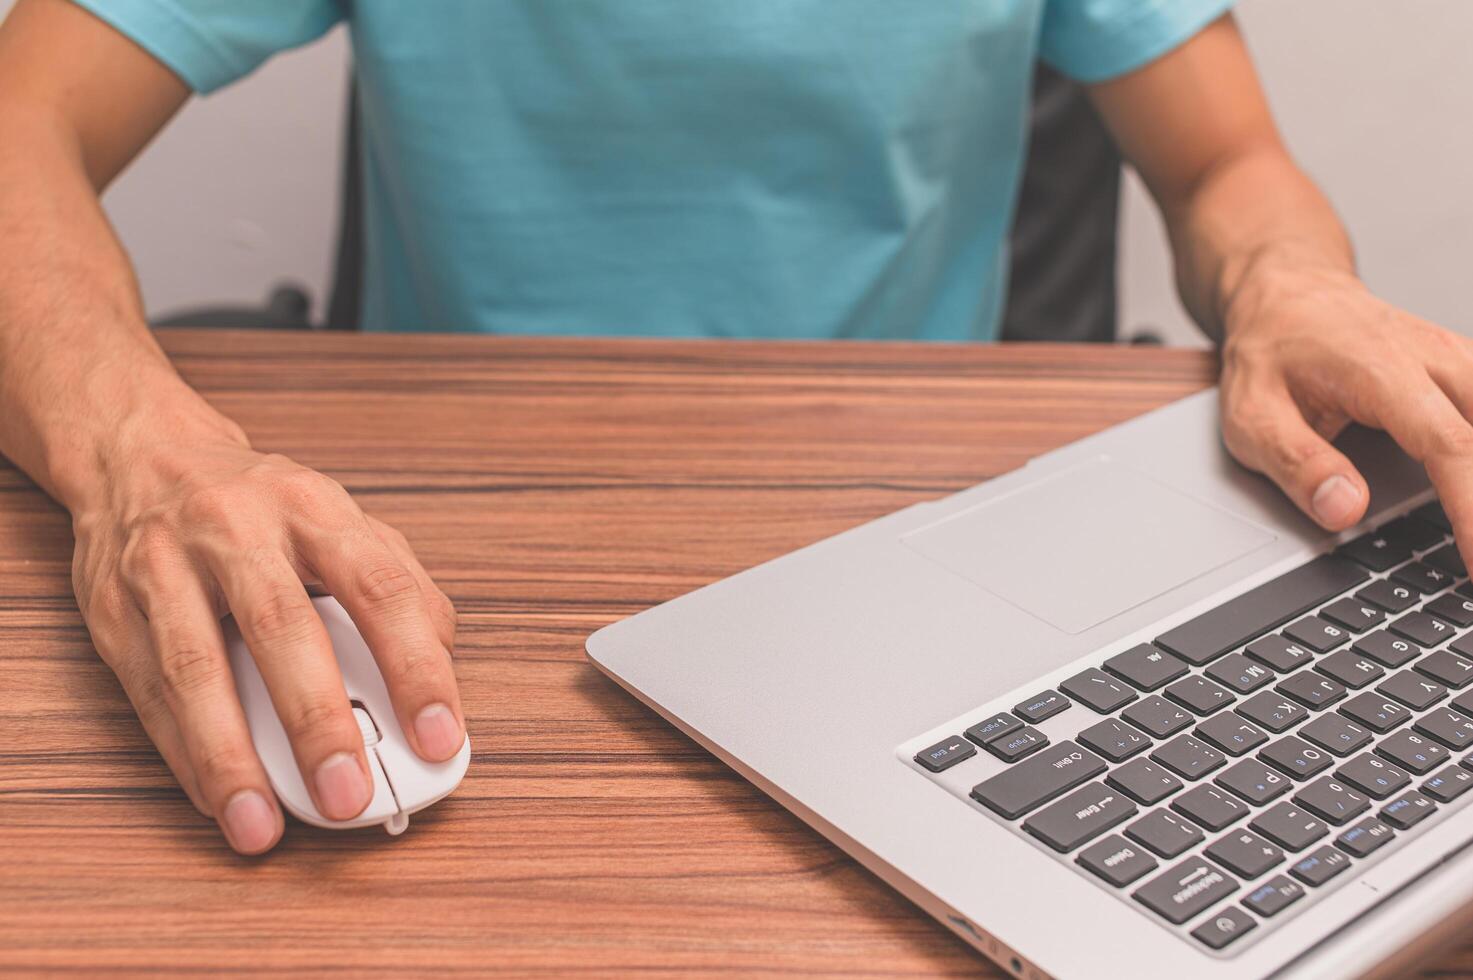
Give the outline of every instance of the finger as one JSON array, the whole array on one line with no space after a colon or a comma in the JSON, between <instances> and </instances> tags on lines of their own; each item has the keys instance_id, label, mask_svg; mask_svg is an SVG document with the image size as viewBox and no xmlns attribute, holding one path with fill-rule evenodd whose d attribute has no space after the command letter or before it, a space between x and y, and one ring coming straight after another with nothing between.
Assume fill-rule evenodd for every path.
<instances>
[{"instance_id":1,"label":"finger","mask_svg":"<svg viewBox=\"0 0 1473 980\"><path fill-rule=\"evenodd\" d=\"M187 559L169 548L136 548L124 561L126 579L145 618L163 695L175 720L201 794L232 847L246 855L270 850L282 834L283 820L262 765L257 758L229 668L222 635L208 595Z\"/></svg>"},{"instance_id":2,"label":"finger","mask_svg":"<svg viewBox=\"0 0 1473 980\"><path fill-rule=\"evenodd\" d=\"M1385 429L1409 455L1423 464L1448 516L1465 563L1473 556L1473 427L1438 385L1425 373L1415 382L1408 382L1392 390L1382 388L1365 408L1366 418L1357 420Z\"/></svg>"},{"instance_id":3,"label":"finger","mask_svg":"<svg viewBox=\"0 0 1473 980\"><path fill-rule=\"evenodd\" d=\"M353 716L329 637L304 588L285 556L276 550L264 550L251 559L211 557L211 572L217 577L292 746L297 765L320 813L330 820L348 820L358 815L372 799L373 787L361 734Z\"/></svg>"},{"instance_id":4,"label":"finger","mask_svg":"<svg viewBox=\"0 0 1473 980\"><path fill-rule=\"evenodd\" d=\"M1361 520L1369 502L1369 491L1364 479L1348 458L1311 427L1287 390L1272 382L1254 384L1242 379L1224 392L1223 436L1228 449L1241 463L1271 478L1297 506L1327 530L1339 531Z\"/></svg>"},{"instance_id":5,"label":"finger","mask_svg":"<svg viewBox=\"0 0 1473 980\"><path fill-rule=\"evenodd\" d=\"M437 637L453 659L458 621L458 616L453 603L443 590L435 583L416 556L404 535L395 528L368 516L369 523L374 532L394 553L399 560L415 577L429 605Z\"/></svg>"},{"instance_id":6,"label":"finger","mask_svg":"<svg viewBox=\"0 0 1473 980\"><path fill-rule=\"evenodd\" d=\"M430 761L442 761L455 755L465 738L457 686L448 651L439 637L429 598L415 575L363 519L345 527L303 526L296 530L299 553L347 610L373 654L394 705L401 726L418 755Z\"/></svg>"},{"instance_id":7,"label":"finger","mask_svg":"<svg viewBox=\"0 0 1473 980\"><path fill-rule=\"evenodd\" d=\"M196 808L206 817L213 817L212 807L201 791L183 739L164 694L162 681L149 642L147 624L131 598L120 595L104 604L113 608L105 612L96 606L88 613L87 622L94 644L119 681L145 731L179 784Z\"/></svg>"}]
</instances>

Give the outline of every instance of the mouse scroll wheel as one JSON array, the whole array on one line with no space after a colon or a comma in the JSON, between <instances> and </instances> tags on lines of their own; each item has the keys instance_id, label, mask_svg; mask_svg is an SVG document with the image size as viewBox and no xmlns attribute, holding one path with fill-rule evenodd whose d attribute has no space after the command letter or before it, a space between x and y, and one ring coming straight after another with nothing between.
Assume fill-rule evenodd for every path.
<instances>
[{"instance_id":1,"label":"mouse scroll wheel","mask_svg":"<svg viewBox=\"0 0 1473 980\"><path fill-rule=\"evenodd\" d=\"M352 709L353 714L363 738L366 747L372 747L380 741L380 736L374 721L365 709L355 704Z\"/></svg>"}]
</instances>

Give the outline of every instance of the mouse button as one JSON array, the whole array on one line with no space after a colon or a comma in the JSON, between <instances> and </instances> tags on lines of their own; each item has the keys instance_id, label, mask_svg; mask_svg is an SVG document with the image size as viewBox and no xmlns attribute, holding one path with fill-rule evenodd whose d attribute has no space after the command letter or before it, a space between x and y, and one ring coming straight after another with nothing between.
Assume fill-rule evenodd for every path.
<instances>
[{"instance_id":1,"label":"mouse button","mask_svg":"<svg viewBox=\"0 0 1473 980\"><path fill-rule=\"evenodd\" d=\"M386 736L375 749L379 755L402 809L411 813L423 808L444 797L458 786L467 771L470 758L469 738L464 741L459 752L449 760L439 763L428 762L418 757L404 740Z\"/></svg>"}]
</instances>

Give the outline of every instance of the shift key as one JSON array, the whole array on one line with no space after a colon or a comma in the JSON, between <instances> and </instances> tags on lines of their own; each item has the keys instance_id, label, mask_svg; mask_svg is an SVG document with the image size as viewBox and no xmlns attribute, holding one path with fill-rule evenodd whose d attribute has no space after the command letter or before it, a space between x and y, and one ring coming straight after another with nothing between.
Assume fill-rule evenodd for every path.
<instances>
[{"instance_id":1,"label":"shift key","mask_svg":"<svg viewBox=\"0 0 1473 980\"><path fill-rule=\"evenodd\" d=\"M1012 820L1105 772L1107 768L1106 761L1072 741L1065 741L1044 750L975 786L970 793L973 798L1006 819Z\"/></svg>"}]
</instances>

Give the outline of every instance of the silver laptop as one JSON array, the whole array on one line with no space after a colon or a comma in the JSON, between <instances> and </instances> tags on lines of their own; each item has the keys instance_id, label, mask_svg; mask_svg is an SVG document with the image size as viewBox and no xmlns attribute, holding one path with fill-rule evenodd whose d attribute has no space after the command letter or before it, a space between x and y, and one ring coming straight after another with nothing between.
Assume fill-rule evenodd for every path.
<instances>
[{"instance_id":1,"label":"silver laptop","mask_svg":"<svg viewBox=\"0 0 1473 980\"><path fill-rule=\"evenodd\" d=\"M588 639L588 655L603 671L1005 969L1019 976L1203 978L1354 975L1391 968L1444 931L1473 896L1473 595L1445 518L1420 469L1383 436L1355 428L1338 442L1371 482L1373 506L1363 527L1332 539L1299 514L1269 482L1236 466L1220 447L1216 395L1208 391L1038 458L1019 470L939 501L918 504L613 624Z\"/></svg>"}]
</instances>

